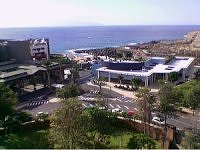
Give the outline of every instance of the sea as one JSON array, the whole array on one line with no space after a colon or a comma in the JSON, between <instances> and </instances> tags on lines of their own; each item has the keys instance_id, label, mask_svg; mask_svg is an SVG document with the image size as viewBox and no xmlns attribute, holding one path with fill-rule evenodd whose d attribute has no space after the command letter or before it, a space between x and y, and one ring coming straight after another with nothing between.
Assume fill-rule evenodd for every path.
<instances>
[{"instance_id":1,"label":"sea","mask_svg":"<svg viewBox=\"0 0 200 150\"><path fill-rule=\"evenodd\" d=\"M36 38L49 38L50 44L50 49L51 53L64 53L71 50L94 49L108 47L115 47L127 45L132 45L136 43L142 43L151 41L156 40L166 40L183 39L185 35L189 32L193 31L200 30L200 25L194 25L196 26L191 25L183 26L180 25L176 26L86 26L64 27L45 27L23 28L0 28L0 39L5 39L20 40Z\"/></svg>"}]
</instances>

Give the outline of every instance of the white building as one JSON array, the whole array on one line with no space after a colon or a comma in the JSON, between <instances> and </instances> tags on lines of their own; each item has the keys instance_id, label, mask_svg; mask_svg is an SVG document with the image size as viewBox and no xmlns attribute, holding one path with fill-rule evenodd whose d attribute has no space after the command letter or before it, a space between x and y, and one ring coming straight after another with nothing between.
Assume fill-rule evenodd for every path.
<instances>
[{"instance_id":1,"label":"white building","mask_svg":"<svg viewBox=\"0 0 200 150\"><path fill-rule=\"evenodd\" d=\"M151 58L145 62L134 62L130 63L126 62L116 62L110 61L112 62L106 62L106 66L105 64L104 66L105 60L102 66L96 69L97 73L97 77L104 77L108 78L109 83L112 79L114 79L118 78L119 74L123 76L124 80L130 80L134 78L140 78L145 84L145 86L147 86L152 83L153 83L159 79L162 79L167 80L168 78L168 74L172 72L177 72L182 80L183 81L185 81L186 77L187 77L191 76L193 72L193 68L192 63L195 59L192 57L174 57L170 62L166 63L165 58L159 57L153 57ZM138 68L136 69L130 69L132 68ZM123 69L126 68L126 70Z\"/></svg>"},{"instance_id":2,"label":"white building","mask_svg":"<svg viewBox=\"0 0 200 150\"><path fill-rule=\"evenodd\" d=\"M50 55L49 52L49 44L47 39L33 39L35 40L31 40L30 43L31 56L33 59L34 60L39 60L46 59L48 60L50 56L48 55Z\"/></svg>"}]
</instances>

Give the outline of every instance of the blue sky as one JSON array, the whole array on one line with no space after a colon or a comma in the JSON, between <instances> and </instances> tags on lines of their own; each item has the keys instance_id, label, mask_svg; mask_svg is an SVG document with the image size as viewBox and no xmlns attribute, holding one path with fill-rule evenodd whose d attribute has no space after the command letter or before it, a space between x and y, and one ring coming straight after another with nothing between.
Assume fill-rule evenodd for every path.
<instances>
[{"instance_id":1,"label":"blue sky","mask_svg":"<svg viewBox=\"0 0 200 150\"><path fill-rule=\"evenodd\" d=\"M21 27L44 26L62 26L85 25L200 25L200 0L0 0L1 7L0 12L0 27Z\"/></svg>"}]
</instances>

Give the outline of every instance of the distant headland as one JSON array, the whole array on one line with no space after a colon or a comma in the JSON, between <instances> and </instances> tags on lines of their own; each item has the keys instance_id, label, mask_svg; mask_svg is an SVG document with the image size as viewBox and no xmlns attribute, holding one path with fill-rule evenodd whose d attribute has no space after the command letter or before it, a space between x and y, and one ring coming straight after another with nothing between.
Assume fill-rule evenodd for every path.
<instances>
[{"instance_id":1,"label":"distant headland","mask_svg":"<svg viewBox=\"0 0 200 150\"><path fill-rule=\"evenodd\" d=\"M125 60L130 58L134 55L137 59L141 59L150 56L167 56L172 55L191 56L196 57L195 64L200 64L200 31L192 31L187 34L182 38L184 39L174 40L164 40L152 41L143 43L139 43L130 45L126 45L119 47L108 47L99 49L83 50L77 50L76 52L80 53L84 52L93 54L97 56L107 56L114 57L114 55L118 55L116 56L119 57L124 56Z\"/></svg>"}]
</instances>

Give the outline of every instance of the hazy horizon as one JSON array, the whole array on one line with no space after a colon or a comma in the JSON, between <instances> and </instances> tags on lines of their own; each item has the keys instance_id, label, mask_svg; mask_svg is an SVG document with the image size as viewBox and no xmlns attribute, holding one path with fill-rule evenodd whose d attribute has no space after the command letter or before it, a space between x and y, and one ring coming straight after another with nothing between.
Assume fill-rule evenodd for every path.
<instances>
[{"instance_id":1,"label":"hazy horizon","mask_svg":"<svg viewBox=\"0 0 200 150\"><path fill-rule=\"evenodd\" d=\"M65 25L55 26L27 26L11 27L0 27L0 29L6 29L13 28L11 29L17 28L15 29L20 28L63 28L67 27L65 28L70 27L107 27L111 26L110 27L120 26L124 27L122 26L200 26L200 25L191 25L193 24L189 25L184 25L178 24L176 25L69 25L63 26Z\"/></svg>"},{"instance_id":2,"label":"hazy horizon","mask_svg":"<svg viewBox=\"0 0 200 150\"><path fill-rule=\"evenodd\" d=\"M0 28L27 27L34 27L75 26L112 26L119 25L117 26L130 25L200 25L200 18L198 15L200 8L200 1L196 0L167 0L163 1L159 0L19 0L15 1L11 0L0 0L1 5L0 14Z\"/></svg>"}]
</instances>

